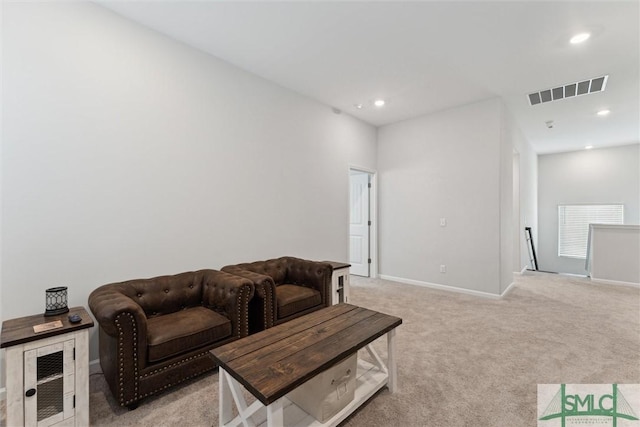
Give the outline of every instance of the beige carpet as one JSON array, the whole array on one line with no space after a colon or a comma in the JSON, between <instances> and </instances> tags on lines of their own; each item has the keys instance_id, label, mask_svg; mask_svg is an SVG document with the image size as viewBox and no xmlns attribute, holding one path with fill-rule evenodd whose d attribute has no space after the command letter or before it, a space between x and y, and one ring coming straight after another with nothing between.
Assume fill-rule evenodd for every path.
<instances>
[{"instance_id":1,"label":"beige carpet","mask_svg":"<svg viewBox=\"0 0 640 427\"><path fill-rule=\"evenodd\" d=\"M352 303L401 317L405 322L397 329L399 391L392 395L385 389L345 424L349 426L474 426L518 427L536 425L537 383L640 383L640 289L592 284L586 279L548 274L530 273L516 278L516 283L508 295L500 301L378 280L353 278ZM130 412L115 405L101 374L92 375L90 382L91 425L112 426L208 426L217 425L218 373L212 373L142 402L138 409ZM375 345L384 355L386 344L382 340ZM4 421L4 401L0 420Z\"/></svg>"}]
</instances>

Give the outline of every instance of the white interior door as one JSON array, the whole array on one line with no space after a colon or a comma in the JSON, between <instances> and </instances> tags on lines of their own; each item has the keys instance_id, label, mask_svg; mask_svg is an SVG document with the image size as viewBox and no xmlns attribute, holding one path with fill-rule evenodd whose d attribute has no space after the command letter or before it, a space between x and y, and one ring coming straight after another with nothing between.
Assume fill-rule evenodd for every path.
<instances>
[{"instance_id":1,"label":"white interior door","mask_svg":"<svg viewBox=\"0 0 640 427\"><path fill-rule=\"evenodd\" d=\"M350 265L351 263L350 273L361 276L369 277L370 273L369 268L370 249L369 240L370 217L369 198L369 174L355 171L351 171L350 178Z\"/></svg>"}]
</instances>

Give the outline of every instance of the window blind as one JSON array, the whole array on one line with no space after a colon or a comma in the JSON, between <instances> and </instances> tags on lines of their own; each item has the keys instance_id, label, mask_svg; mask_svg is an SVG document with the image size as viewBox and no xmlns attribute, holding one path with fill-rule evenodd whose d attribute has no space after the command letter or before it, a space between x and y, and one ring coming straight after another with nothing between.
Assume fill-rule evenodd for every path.
<instances>
[{"instance_id":1,"label":"window blind","mask_svg":"<svg viewBox=\"0 0 640 427\"><path fill-rule=\"evenodd\" d=\"M558 256L581 258L586 258L589 224L623 224L623 211L624 206L620 204L614 205L558 205L558 223L559 227L558 248Z\"/></svg>"}]
</instances>

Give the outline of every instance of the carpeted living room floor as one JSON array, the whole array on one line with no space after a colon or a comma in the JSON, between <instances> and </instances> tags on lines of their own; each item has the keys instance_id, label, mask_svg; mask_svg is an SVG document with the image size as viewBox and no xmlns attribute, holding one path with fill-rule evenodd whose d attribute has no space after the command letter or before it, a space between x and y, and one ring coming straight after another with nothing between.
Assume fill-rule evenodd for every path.
<instances>
[{"instance_id":1,"label":"carpeted living room floor","mask_svg":"<svg viewBox=\"0 0 640 427\"><path fill-rule=\"evenodd\" d=\"M591 283L588 279L543 273L526 273L517 277L510 292L502 299L490 299L379 280L352 277L351 303L401 317L404 323L397 329L399 391L392 395L385 389L348 421L346 426L490 426L503 427L536 426L537 383L640 383L640 289ZM90 379L90 420L92 425L117 426L212 426L218 424L218 374L214 372L146 400L134 412L118 407L112 397L101 374L93 374ZM386 353L386 343L383 339L375 343L381 355ZM1 404L0 420L4 426L4 400Z\"/></svg>"}]
</instances>

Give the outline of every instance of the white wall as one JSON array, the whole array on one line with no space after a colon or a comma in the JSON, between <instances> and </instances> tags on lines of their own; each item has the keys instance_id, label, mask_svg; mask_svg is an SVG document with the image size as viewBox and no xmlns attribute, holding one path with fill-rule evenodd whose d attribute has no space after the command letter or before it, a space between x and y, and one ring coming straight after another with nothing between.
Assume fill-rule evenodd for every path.
<instances>
[{"instance_id":1,"label":"white wall","mask_svg":"<svg viewBox=\"0 0 640 427\"><path fill-rule=\"evenodd\" d=\"M1 173L1 169L3 161L2 150L3 152L3 136L0 130L0 320L5 319L3 316L3 288L1 279L2 275L2 247L3 235L2 230L3 222L2 218L3 206L3 200L2 196L3 192L3 174ZM4 40L4 31L0 30L0 82L3 82L3 68L2 64ZM0 129L3 129L3 101L4 97L2 84L0 84ZM4 388L5 380L4 382L5 374L4 369L2 366L4 352L0 352L0 388ZM3 23L4 7L4 2L0 1L0 23ZM0 393L0 399L3 398L2 393Z\"/></svg>"},{"instance_id":2,"label":"white wall","mask_svg":"<svg viewBox=\"0 0 640 427\"><path fill-rule=\"evenodd\" d=\"M3 26L4 54L2 153L2 240L1 311L3 320L44 311L44 290L50 286L68 285L70 306L86 305L89 292L108 282L173 273L290 254L313 259L347 260L349 163L376 169L376 129L345 114L335 115L331 109L124 19L96 5L82 2L5 3ZM92 330L91 360L97 357L97 329Z\"/></svg>"},{"instance_id":3,"label":"white wall","mask_svg":"<svg viewBox=\"0 0 640 427\"><path fill-rule=\"evenodd\" d=\"M515 122L500 100L493 99L378 128L378 143L380 272L381 276L418 284L452 287L467 291L496 295L502 294L513 281L513 272L522 270L514 260L516 233L522 224L514 224L513 205L513 150L520 152L519 183L520 212L521 222L536 224L536 154L522 135ZM440 218L446 218L446 227L440 226ZM446 265L446 273L440 273L440 264ZM527 259L526 252L520 256L521 261Z\"/></svg>"},{"instance_id":4,"label":"white wall","mask_svg":"<svg viewBox=\"0 0 640 427\"><path fill-rule=\"evenodd\" d=\"M590 224L590 266L588 270L592 280L607 281L622 284L640 286L640 225L634 225Z\"/></svg>"},{"instance_id":5,"label":"white wall","mask_svg":"<svg viewBox=\"0 0 640 427\"><path fill-rule=\"evenodd\" d=\"M624 216L625 224L640 224L640 144L619 147L587 150L557 154L540 155L538 163L539 191L539 263L542 270L586 275L585 260L557 256L558 235L557 206L561 204L616 204L621 203L625 205Z\"/></svg>"},{"instance_id":6,"label":"white wall","mask_svg":"<svg viewBox=\"0 0 640 427\"><path fill-rule=\"evenodd\" d=\"M378 132L379 220L379 269L381 276L455 287L495 294L500 292L499 279L499 184L500 104L496 99L380 127ZM439 269L441 264L446 265L447 272L442 274ZM446 218L446 227L440 227L440 218Z\"/></svg>"}]
</instances>

